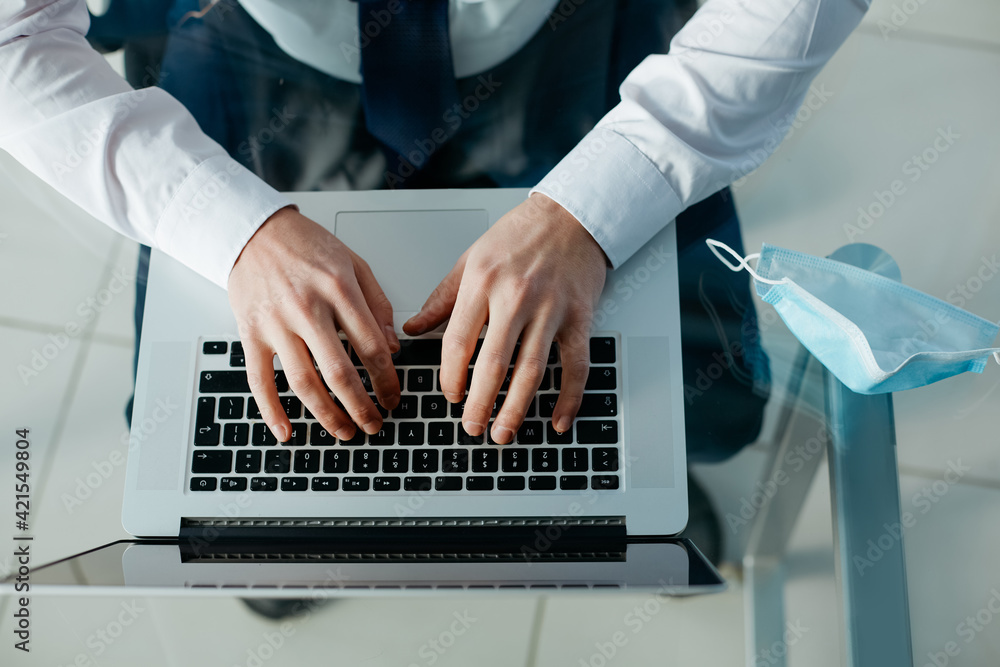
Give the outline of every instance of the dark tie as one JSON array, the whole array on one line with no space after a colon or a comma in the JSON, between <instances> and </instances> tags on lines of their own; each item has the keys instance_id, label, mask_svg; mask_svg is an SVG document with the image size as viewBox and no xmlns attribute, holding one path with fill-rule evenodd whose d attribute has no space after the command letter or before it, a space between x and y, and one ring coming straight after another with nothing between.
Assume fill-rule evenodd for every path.
<instances>
[{"instance_id":1,"label":"dark tie","mask_svg":"<svg viewBox=\"0 0 1000 667\"><path fill-rule=\"evenodd\" d=\"M359 0L359 30L369 41L361 48L362 95L367 127L374 136L417 168L423 167L431 153L455 132L442 116L458 102L448 30L448 0Z\"/></svg>"}]
</instances>

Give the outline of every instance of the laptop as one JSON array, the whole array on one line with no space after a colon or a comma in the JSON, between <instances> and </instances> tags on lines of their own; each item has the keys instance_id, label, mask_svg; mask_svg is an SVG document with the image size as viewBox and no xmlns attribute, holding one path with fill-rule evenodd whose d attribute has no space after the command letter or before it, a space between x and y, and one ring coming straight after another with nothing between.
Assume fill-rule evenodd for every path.
<instances>
[{"instance_id":1,"label":"laptop","mask_svg":"<svg viewBox=\"0 0 1000 667\"><path fill-rule=\"evenodd\" d=\"M289 553L314 545L357 543L352 552L407 551L508 554L526 558L601 552L603 545L678 534L688 521L676 239L671 223L608 278L595 314L591 342L592 364L583 406L570 434L556 434L549 424L562 370L554 347L543 383L513 444L501 445L462 432L460 406L446 403L436 384L442 328L418 338L406 337L399 328L420 306L462 253L495 222L529 195L522 189L302 193L289 195L305 215L323 225L368 262L392 304L402 349L394 361L403 382L400 408L386 413L381 432L341 442L325 431L289 390L276 358L276 383L295 432L289 443L277 443L265 427L247 388L242 348L226 293L155 249L150 262L122 516L124 528L135 537L177 540L200 552L252 553L272 544Z\"/></svg>"}]
</instances>

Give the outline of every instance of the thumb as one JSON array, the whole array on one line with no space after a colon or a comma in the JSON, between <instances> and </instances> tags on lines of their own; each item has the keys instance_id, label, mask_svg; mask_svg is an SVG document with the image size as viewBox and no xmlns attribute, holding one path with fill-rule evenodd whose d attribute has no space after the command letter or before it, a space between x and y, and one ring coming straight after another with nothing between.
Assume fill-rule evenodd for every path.
<instances>
[{"instance_id":1,"label":"thumb","mask_svg":"<svg viewBox=\"0 0 1000 667\"><path fill-rule=\"evenodd\" d=\"M409 319L403 326L404 332L408 335L419 335L436 327L449 318L454 307L466 264L466 254L463 254L452 269L430 295L418 313Z\"/></svg>"}]
</instances>

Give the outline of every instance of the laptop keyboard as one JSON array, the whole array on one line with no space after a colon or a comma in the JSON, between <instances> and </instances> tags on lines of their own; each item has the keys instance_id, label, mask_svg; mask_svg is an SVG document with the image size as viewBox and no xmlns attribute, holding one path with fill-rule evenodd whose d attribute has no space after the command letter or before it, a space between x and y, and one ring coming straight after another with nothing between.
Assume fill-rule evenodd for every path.
<instances>
[{"instance_id":1,"label":"laptop keyboard","mask_svg":"<svg viewBox=\"0 0 1000 667\"><path fill-rule=\"evenodd\" d=\"M550 421L563 377L556 344L552 345L542 383L512 444L497 445L489 435L492 419L485 434L471 437L460 424L464 402L450 405L441 393L438 378L441 359L441 338L401 339L401 350L393 357L402 392L399 405L391 412L377 405L384 419L380 432L369 436L359 429L351 440L340 440L323 428L290 390L282 369L274 372L280 399L293 428L289 441L280 444L265 425L248 386L241 342L203 339L198 362L197 395L189 471L191 492L362 493L523 494L619 490L623 450L621 440L622 407L620 342L617 333L592 336L590 343L591 366L581 409L569 432L558 434ZM504 400L513 369L511 364L492 412L495 418ZM365 387L372 392L370 379L357 356L350 354Z\"/></svg>"}]
</instances>

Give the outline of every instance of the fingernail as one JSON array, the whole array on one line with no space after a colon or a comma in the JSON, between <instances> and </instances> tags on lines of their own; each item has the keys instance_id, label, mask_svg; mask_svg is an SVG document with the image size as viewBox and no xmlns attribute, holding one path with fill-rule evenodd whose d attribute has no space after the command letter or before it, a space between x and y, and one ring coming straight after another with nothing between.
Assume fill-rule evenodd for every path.
<instances>
[{"instance_id":1,"label":"fingernail","mask_svg":"<svg viewBox=\"0 0 1000 667\"><path fill-rule=\"evenodd\" d=\"M571 422L570 418L566 416L561 416L557 421L555 428L560 434L568 431L571 426Z\"/></svg>"},{"instance_id":2,"label":"fingernail","mask_svg":"<svg viewBox=\"0 0 1000 667\"><path fill-rule=\"evenodd\" d=\"M462 398L461 394L449 392L445 392L444 395L446 399L449 403L456 403L460 402Z\"/></svg>"},{"instance_id":3,"label":"fingernail","mask_svg":"<svg viewBox=\"0 0 1000 667\"><path fill-rule=\"evenodd\" d=\"M385 325L383 328L386 338L389 345L394 351L398 351L400 344L397 336L392 325Z\"/></svg>"},{"instance_id":4,"label":"fingernail","mask_svg":"<svg viewBox=\"0 0 1000 667\"><path fill-rule=\"evenodd\" d=\"M464 428L469 435L477 436L483 433L485 429L484 425L480 423L469 421L471 422L465 422Z\"/></svg>"},{"instance_id":5,"label":"fingernail","mask_svg":"<svg viewBox=\"0 0 1000 667\"><path fill-rule=\"evenodd\" d=\"M336 432L336 437L340 440L349 440L353 437L355 433L355 429L351 427L345 427Z\"/></svg>"},{"instance_id":6,"label":"fingernail","mask_svg":"<svg viewBox=\"0 0 1000 667\"><path fill-rule=\"evenodd\" d=\"M276 439L280 442L287 442L289 435L285 426L283 425L272 426L272 432Z\"/></svg>"},{"instance_id":7,"label":"fingernail","mask_svg":"<svg viewBox=\"0 0 1000 667\"><path fill-rule=\"evenodd\" d=\"M494 426L493 433L493 439L499 443L506 443L512 440L512 436L513 434L511 430L502 426Z\"/></svg>"},{"instance_id":8,"label":"fingernail","mask_svg":"<svg viewBox=\"0 0 1000 667\"><path fill-rule=\"evenodd\" d=\"M368 422L364 424L362 428L367 434L371 435L376 433L380 430L380 426L378 422L373 420Z\"/></svg>"}]
</instances>

